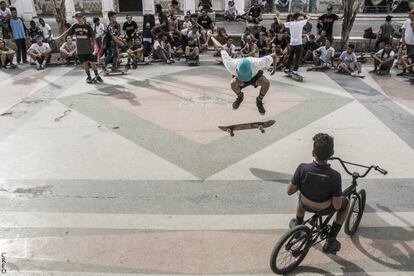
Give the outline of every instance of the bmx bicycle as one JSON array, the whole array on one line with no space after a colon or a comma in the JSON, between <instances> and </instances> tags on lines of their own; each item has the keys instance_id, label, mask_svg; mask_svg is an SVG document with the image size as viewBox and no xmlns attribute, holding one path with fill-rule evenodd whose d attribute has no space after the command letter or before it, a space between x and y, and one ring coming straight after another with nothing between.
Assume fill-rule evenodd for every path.
<instances>
[{"instance_id":1,"label":"bmx bicycle","mask_svg":"<svg viewBox=\"0 0 414 276\"><path fill-rule=\"evenodd\" d=\"M324 219L322 214L314 211L314 215L302 224L291 229L280 238L273 249L270 260L270 266L273 272L277 274L284 274L293 271L303 260L306 256L310 248L327 239L331 227L329 223L335 212L331 213ZM348 188L343 191L343 196L349 200L350 204L349 212L344 225L344 229L345 233L351 236L357 231L359 225L364 211L366 199L366 191L363 189L357 191L357 180L366 176L373 169L386 176L387 171L377 166L366 166L344 161L337 157L334 157L329 160L336 160L340 162L346 173L352 176L352 183ZM368 169L362 175L357 172L350 172L346 164Z\"/></svg>"}]
</instances>

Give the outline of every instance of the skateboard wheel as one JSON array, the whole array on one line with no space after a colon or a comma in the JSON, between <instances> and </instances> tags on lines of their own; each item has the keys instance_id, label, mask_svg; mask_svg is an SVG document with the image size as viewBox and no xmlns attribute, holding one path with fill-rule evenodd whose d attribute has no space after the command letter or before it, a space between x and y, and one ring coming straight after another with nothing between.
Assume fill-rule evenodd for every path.
<instances>
[{"instance_id":1,"label":"skateboard wheel","mask_svg":"<svg viewBox=\"0 0 414 276\"><path fill-rule=\"evenodd\" d=\"M261 131L262 134L266 132L265 131L263 128Z\"/></svg>"},{"instance_id":2,"label":"skateboard wheel","mask_svg":"<svg viewBox=\"0 0 414 276\"><path fill-rule=\"evenodd\" d=\"M232 132L230 134L232 138L234 135L234 133Z\"/></svg>"}]
</instances>

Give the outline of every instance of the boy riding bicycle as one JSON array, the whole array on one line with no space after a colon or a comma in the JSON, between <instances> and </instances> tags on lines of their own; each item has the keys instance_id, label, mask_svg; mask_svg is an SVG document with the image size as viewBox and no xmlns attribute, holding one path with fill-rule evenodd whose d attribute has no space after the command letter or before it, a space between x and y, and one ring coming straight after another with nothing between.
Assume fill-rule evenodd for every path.
<instances>
[{"instance_id":1,"label":"boy riding bicycle","mask_svg":"<svg viewBox=\"0 0 414 276\"><path fill-rule=\"evenodd\" d=\"M291 220L290 225L291 228L303 224L304 220L305 211L312 212L316 212L322 215L328 215L336 211L336 217L332 225L326 242L323 248L324 252L329 253L335 253L340 250L341 246L340 242L335 240L348 214L348 200L342 194L341 177L340 173L331 168L327 161L334 153L334 145L333 138L327 134L320 133L313 136L313 149L312 153L314 158L314 162L307 164L303 163L298 166L287 190L287 194L291 195L299 191L300 193L296 213L296 218Z\"/></svg>"}]
</instances>

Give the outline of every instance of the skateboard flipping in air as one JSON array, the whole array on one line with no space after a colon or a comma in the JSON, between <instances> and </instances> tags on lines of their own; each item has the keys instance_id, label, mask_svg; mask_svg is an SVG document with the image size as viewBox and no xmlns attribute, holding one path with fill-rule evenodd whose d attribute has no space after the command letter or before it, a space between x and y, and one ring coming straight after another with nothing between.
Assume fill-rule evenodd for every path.
<instances>
[{"instance_id":1,"label":"skateboard flipping in air","mask_svg":"<svg viewBox=\"0 0 414 276\"><path fill-rule=\"evenodd\" d=\"M219 130L220 129L227 132L232 136L234 136L234 131L244 130L251 129L258 129L262 132L260 133L265 133L265 128L267 128L273 125L277 121L273 120L268 120L270 121L258 122L246 123L242 124L238 124L226 126L219 126Z\"/></svg>"},{"instance_id":2,"label":"skateboard flipping in air","mask_svg":"<svg viewBox=\"0 0 414 276\"><path fill-rule=\"evenodd\" d=\"M223 63L226 68L233 76L230 86L231 88L237 96L237 98L233 104L233 109L238 109L244 98L244 94L240 91L246 87L251 85L255 87L260 86L260 92L256 100L256 105L260 114L264 115L266 111L263 105L263 99L268 91L270 86L270 82L263 74L266 69L273 64L273 68L269 71L272 76L276 71L277 59L276 53L260 58L254 58L252 57L236 59L230 57L226 50L224 50L223 45L218 42L214 37L210 37L215 45L216 49L220 50Z\"/></svg>"}]
</instances>

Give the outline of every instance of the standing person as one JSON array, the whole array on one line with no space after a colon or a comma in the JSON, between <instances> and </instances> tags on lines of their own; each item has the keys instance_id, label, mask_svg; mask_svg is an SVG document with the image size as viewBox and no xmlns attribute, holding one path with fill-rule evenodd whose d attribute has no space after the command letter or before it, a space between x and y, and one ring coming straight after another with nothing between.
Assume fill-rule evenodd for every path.
<instances>
[{"instance_id":1,"label":"standing person","mask_svg":"<svg viewBox=\"0 0 414 276\"><path fill-rule=\"evenodd\" d=\"M285 73L290 73L298 75L297 71L299 67L299 62L303 55L303 43L302 36L303 28L311 17L305 16L301 13L295 13L293 16L294 21L284 23L284 26L290 30L290 34L291 38L290 37L289 52L289 58L285 69ZM293 70L292 72L291 68L294 57L295 58Z\"/></svg>"},{"instance_id":2,"label":"standing person","mask_svg":"<svg viewBox=\"0 0 414 276\"><path fill-rule=\"evenodd\" d=\"M52 30L49 24L45 23L44 19L43 18L39 18L40 30L41 30L44 42L49 43L52 39Z\"/></svg>"},{"instance_id":3,"label":"standing person","mask_svg":"<svg viewBox=\"0 0 414 276\"><path fill-rule=\"evenodd\" d=\"M116 20L116 13L113 11L109 11L108 14L109 23L106 31L105 44L105 50L106 48L105 57L105 61L104 68L109 71L109 70L116 71L118 68L118 46L123 47L124 43L119 36L121 32L120 27Z\"/></svg>"},{"instance_id":4,"label":"standing person","mask_svg":"<svg viewBox=\"0 0 414 276\"><path fill-rule=\"evenodd\" d=\"M130 46L132 45L133 40L137 34L138 32L138 27L137 23L133 20L131 15L127 15L126 17L127 21L123 24L122 30L125 32L127 44Z\"/></svg>"},{"instance_id":5,"label":"standing person","mask_svg":"<svg viewBox=\"0 0 414 276\"><path fill-rule=\"evenodd\" d=\"M97 17L95 18L93 18L93 29L95 36L95 51L97 59L97 61L100 65L102 63L101 58L103 55L103 40L105 33L105 28L103 23L101 23L99 18Z\"/></svg>"},{"instance_id":6,"label":"standing person","mask_svg":"<svg viewBox=\"0 0 414 276\"><path fill-rule=\"evenodd\" d=\"M222 45L214 38L211 38L216 48L220 50L224 66L233 76L231 83L231 88L237 96L236 100L232 105L233 109L238 109L244 98L244 94L240 91L246 87L252 85L255 87L260 86L260 91L258 96L256 99L256 105L260 114L264 115L266 111L263 105L263 99L268 91L270 86L270 82L263 74L263 69L267 70L269 66L273 65L271 72L272 76L276 71L277 59L275 53L261 58L255 58L251 57L238 59L232 59Z\"/></svg>"},{"instance_id":7,"label":"standing person","mask_svg":"<svg viewBox=\"0 0 414 276\"><path fill-rule=\"evenodd\" d=\"M373 55L374 63L374 70L370 71L370 73L376 73L380 75L388 75L392 67L394 61L395 53L392 49L391 43L390 42L386 42L383 49L379 50L376 54Z\"/></svg>"},{"instance_id":8,"label":"standing person","mask_svg":"<svg viewBox=\"0 0 414 276\"><path fill-rule=\"evenodd\" d=\"M201 26L201 34L203 39L204 47L207 47L208 45L210 35L208 34L211 34L214 28L213 22L211 18L208 15L206 10L204 10L201 12L201 16L197 19L197 23Z\"/></svg>"},{"instance_id":9,"label":"standing person","mask_svg":"<svg viewBox=\"0 0 414 276\"><path fill-rule=\"evenodd\" d=\"M172 0L168 7L169 12L170 16L177 15L180 11L180 5L178 1L176 0Z\"/></svg>"},{"instance_id":10,"label":"standing person","mask_svg":"<svg viewBox=\"0 0 414 276\"><path fill-rule=\"evenodd\" d=\"M0 4L0 25L2 30L3 38L4 39L9 39L9 32L8 25L8 21L11 17L11 12L9 8L8 9L5 1L1 1Z\"/></svg>"},{"instance_id":11,"label":"standing person","mask_svg":"<svg viewBox=\"0 0 414 276\"><path fill-rule=\"evenodd\" d=\"M10 9L11 13L11 17L9 21L8 22L8 27L10 31L11 39L15 42L16 46L16 55L17 63L20 64L22 60L24 62L22 63L27 63L27 51L25 42L26 42L27 29L21 18L17 17L17 11L15 7L11 7Z\"/></svg>"},{"instance_id":12,"label":"standing person","mask_svg":"<svg viewBox=\"0 0 414 276\"><path fill-rule=\"evenodd\" d=\"M410 56L414 55L414 9L412 9L409 13L409 17L404 23L402 27L402 43L406 45L406 56ZM396 74L400 76L406 74L406 68L404 68L402 73Z\"/></svg>"},{"instance_id":13,"label":"standing person","mask_svg":"<svg viewBox=\"0 0 414 276\"><path fill-rule=\"evenodd\" d=\"M362 67L361 63L357 61L357 58L354 52L355 46L356 45L350 44L349 44L346 51L343 51L339 58L338 72L344 73L355 77L363 77L361 67Z\"/></svg>"},{"instance_id":14,"label":"standing person","mask_svg":"<svg viewBox=\"0 0 414 276\"><path fill-rule=\"evenodd\" d=\"M43 41L43 37L39 36L36 38L36 42L32 44L28 51L28 52L31 57L35 62L37 67L37 70L40 70L45 69L46 63L50 61L51 55L51 49L49 44L44 42Z\"/></svg>"},{"instance_id":15,"label":"standing person","mask_svg":"<svg viewBox=\"0 0 414 276\"><path fill-rule=\"evenodd\" d=\"M326 37L332 41L333 32L333 28L334 22L338 20L339 18L339 16L333 13L332 14L333 7L329 5L327 8L327 13L320 16L318 19L319 24L318 25L320 26L319 30L319 34L322 30L326 32Z\"/></svg>"},{"instance_id":16,"label":"standing person","mask_svg":"<svg viewBox=\"0 0 414 276\"><path fill-rule=\"evenodd\" d=\"M386 22L381 25L380 28L375 45L374 51L377 52L381 47L381 43L385 43L392 42L392 38L395 30L391 23L392 18L393 17L389 15L387 16L386 17Z\"/></svg>"},{"instance_id":17,"label":"standing person","mask_svg":"<svg viewBox=\"0 0 414 276\"><path fill-rule=\"evenodd\" d=\"M93 81L90 72L90 67L94 71L95 77L98 82L103 82L102 78L99 75L95 60L93 53L94 49L95 36L92 27L83 20L82 14L78 12L75 16L77 23L73 24L69 29L56 39L56 40L65 35L74 36L76 37L76 45L78 56L79 61L83 67L87 76L86 83L92 83Z\"/></svg>"}]
</instances>

